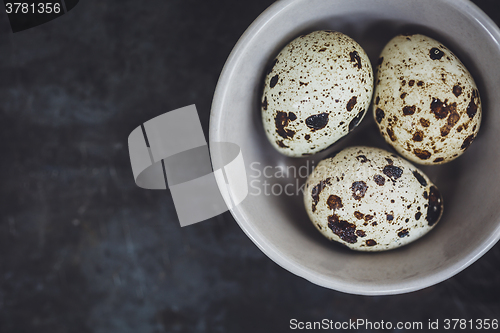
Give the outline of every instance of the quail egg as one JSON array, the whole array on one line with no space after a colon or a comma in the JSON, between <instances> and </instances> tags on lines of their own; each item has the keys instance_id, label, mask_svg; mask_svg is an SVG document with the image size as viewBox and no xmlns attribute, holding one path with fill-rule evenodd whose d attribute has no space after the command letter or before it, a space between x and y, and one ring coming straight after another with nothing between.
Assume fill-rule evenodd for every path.
<instances>
[{"instance_id":1,"label":"quail egg","mask_svg":"<svg viewBox=\"0 0 500 333\"><path fill-rule=\"evenodd\" d=\"M476 137L480 127L482 112L481 101L475 81L465 66L450 50L438 41L420 34L396 36L386 45L379 58L374 97L373 114L380 131L386 141L394 147L398 153L413 162L421 164L444 164L462 155Z\"/></svg>"},{"instance_id":2,"label":"quail egg","mask_svg":"<svg viewBox=\"0 0 500 333\"><path fill-rule=\"evenodd\" d=\"M330 31L316 31L297 38L284 47L274 60L266 75L261 102L261 111L264 128L269 141L278 151L288 156L297 157L314 154L327 148L355 128L363 118L371 100L373 85L373 75L370 60L359 44L343 33Z\"/></svg>"},{"instance_id":3,"label":"quail egg","mask_svg":"<svg viewBox=\"0 0 500 333\"><path fill-rule=\"evenodd\" d=\"M362 251L380 251L394 249L416 240L432 229L440 220L443 210L443 203L439 190L424 173L404 159L382 149L360 146L344 149L332 157L322 160L313 171L306 182L304 193L304 204L311 221L322 234L329 239L343 244L352 249Z\"/></svg>"}]
</instances>

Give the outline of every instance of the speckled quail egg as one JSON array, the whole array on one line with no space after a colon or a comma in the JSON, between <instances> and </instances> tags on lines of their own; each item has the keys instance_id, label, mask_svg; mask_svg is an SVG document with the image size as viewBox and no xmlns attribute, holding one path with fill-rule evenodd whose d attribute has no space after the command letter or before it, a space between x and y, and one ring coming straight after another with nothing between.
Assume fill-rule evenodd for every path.
<instances>
[{"instance_id":1,"label":"speckled quail egg","mask_svg":"<svg viewBox=\"0 0 500 333\"><path fill-rule=\"evenodd\" d=\"M280 152L288 156L297 157L314 154L327 148L355 128L363 118L371 100L373 85L373 76L371 64L368 57L359 44L349 37L339 32L327 31L317 31L298 37L288 44L276 57L266 75L261 103L262 119L266 134L272 145Z\"/></svg>"},{"instance_id":2,"label":"speckled quail egg","mask_svg":"<svg viewBox=\"0 0 500 333\"><path fill-rule=\"evenodd\" d=\"M440 164L448 162L460 156L470 145L478 133L482 115L481 101L477 87L470 73L462 63L451 51L438 41L419 34L413 35L401 35L394 38L386 45L379 58L373 109L374 117L385 140L407 159L419 164Z\"/></svg>"},{"instance_id":3,"label":"speckled quail egg","mask_svg":"<svg viewBox=\"0 0 500 333\"><path fill-rule=\"evenodd\" d=\"M322 160L310 175L305 185L304 196L305 207L311 220L318 230L327 238L345 245L352 249L362 251L380 251L392 249L405 245L421 237L434 227L442 216L443 204L439 190L426 175L406 160L382 149L359 146L344 149L332 157Z\"/></svg>"}]
</instances>

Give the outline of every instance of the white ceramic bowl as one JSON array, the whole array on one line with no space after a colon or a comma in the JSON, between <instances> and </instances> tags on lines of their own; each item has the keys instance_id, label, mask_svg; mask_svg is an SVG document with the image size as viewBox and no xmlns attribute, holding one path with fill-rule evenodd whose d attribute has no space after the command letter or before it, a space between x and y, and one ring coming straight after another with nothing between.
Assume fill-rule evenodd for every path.
<instances>
[{"instance_id":1,"label":"white ceramic bowl","mask_svg":"<svg viewBox=\"0 0 500 333\"><path fill-rule=\"evenodd\" d=\"M321 286L353 294L376 295L404 293L431 286L456 274L475 261L496 243L500 236L500 174L496 170L500 165L500 94L496 91L500 86L500 32L497 26L472 3L466 0L289 0L276 2L256 19L239 40L223 69L214 97L210 122L210 142L236 142L241 148L247 171L250 193L246 199L231 212L242 229L262 251L278 264L293 273ZM278 195L280 189L293 193L305 180L313 165L333 150L353 145L366 145L389 149L381 137L369 112L359 127L327 151L307 159L288 158L275 151L267 140L262 127L259 102L266 67L284 45L297 36L317 29L326 29L340 31L355 39L367 52L373 64L387 41L401 32L423 33L440 41L450 48L465 64L477 82L483 103L483 121L479 136L464 155L452 162L441 166L420 167L442 191L445 207L444 216L434 230L416 242L396 250L377 253L359 253L342 248L324 238L309 221L302 203L302 195ZM217 161L221 157L212 150L212 158ZM292 167L302 172L295 176ZM289 171L280 175L280 167ZM275 194L265 195L265 188ZM217 177L220 186L225 180Z\"/></svg>"}]
</instances>

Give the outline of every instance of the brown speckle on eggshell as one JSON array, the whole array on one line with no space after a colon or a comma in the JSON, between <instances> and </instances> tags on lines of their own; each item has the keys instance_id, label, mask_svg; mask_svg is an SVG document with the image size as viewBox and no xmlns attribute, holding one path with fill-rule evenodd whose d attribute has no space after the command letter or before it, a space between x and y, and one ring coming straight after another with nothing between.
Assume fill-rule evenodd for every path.
<instances>
[{"instance_id":1,"label":"brown speckle on eggshell","mask_svg":"<svg viewBox=\"0 0 500 333\"><path fill-rule=\"evenodd\" d=\"M416 33L409 41L403 34L393 38L380 54L384 61L377 67L375 95L379 104L373 106L374 117L385 140L403 156L413 162L424 164L439 164L446 163L460 156L470 145L478 133L482 117L480 96L474 80L462 62L448 49L436 40ZM405 91L400 91L403 86Z\"/></svg>"},{"instance_id":2,"label":"brown speckle on eggshell","mask_svg":"<svg viewBox=\"0 0 500 333\"><path fill-rule=\"evenodd\" d=\"M349 37L339 32L325 31L315 31L295 39L285 46L273 61L266 75L261 103L262 120L267 137L273 146L280 152L288 156L296 157L307 156L322 151L350 132L361 122L369 106L373 89L373 73L369 58L359 44ZM295 116L293 120L291 114Z\"/></svg>"},{"instance_id":3,"label":"brown speckle on eggshell","mask_svg":"<svg viewBox=\"0 0 500 333\"><path fill-rule=\"evenodd\" d=\"M321 161L310 175L306 183L304 193L304 203L309 217L318 230L327 238L340 243L354 250L367 251L380 251L392 249L409 243L421 237L436 225L443 213L443 202L438 189L423 172L419 170L409 162L382 149L361 146L346 148L334 156Z\"/></svg>"}]
</instances>

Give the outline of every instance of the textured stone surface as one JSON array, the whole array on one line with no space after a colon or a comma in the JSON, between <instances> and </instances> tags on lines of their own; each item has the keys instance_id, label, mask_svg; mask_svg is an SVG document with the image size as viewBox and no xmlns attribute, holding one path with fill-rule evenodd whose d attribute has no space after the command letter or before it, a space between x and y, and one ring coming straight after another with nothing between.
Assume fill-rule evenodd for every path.
<instances>
[{"instance_id":1,"label":"textured stone surface","mask_svg":"<svg viewBox=\"0 0 500 333\"><path fill-rule=\"evenodd\" d=\"M6 15L0 14L0 151L2 155L0 167L0 332L74 333L95 332L285 332L290 319L307 320L363 318L373 321L425 321L437 318L499 318L500 268L500 244L496 246L468 269L443 283L418 292L394 297L365 297L348 295L318 287L285 271L265 256L244 234L228 213L210 221L180 229L169 191L145 191L134 185L128 157L127 136L139 124L161 113L195 103L207 134L210 104L220 71L234 44L245 29L272 1L151 1L145 2L120 0L108 1L83 0L70 13L52 22L14 35L10 31ZM477 1L498 24L500 9L494 0Z\"/></svg>"}]
</instances>

